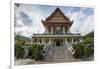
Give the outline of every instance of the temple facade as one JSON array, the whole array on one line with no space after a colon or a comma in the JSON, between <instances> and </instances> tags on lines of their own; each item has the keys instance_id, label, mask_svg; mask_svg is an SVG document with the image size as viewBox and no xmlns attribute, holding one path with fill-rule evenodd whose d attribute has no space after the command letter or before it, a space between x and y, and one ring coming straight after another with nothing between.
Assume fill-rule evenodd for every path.
<instances>
[{"instance_id":1,"label":"temple facade","mask_svg":"<svg viewBox=\"0 0 100 69\"><path fill-rule=\"evenodd\" d=\"M64 13L59 9L61 8L56 8L53 13L44 20L41 20L43 25L45 28L45 32L42 34L33 34L32 39L32 43L35 44L42 44L47 47L48 46L67 46L72 44L77 43L82 41L82 37L79 33L75 34L70 32L70 29L73 24L73 21L70 21L70 19L64 15Z\"/></svg>"}]
</instances>

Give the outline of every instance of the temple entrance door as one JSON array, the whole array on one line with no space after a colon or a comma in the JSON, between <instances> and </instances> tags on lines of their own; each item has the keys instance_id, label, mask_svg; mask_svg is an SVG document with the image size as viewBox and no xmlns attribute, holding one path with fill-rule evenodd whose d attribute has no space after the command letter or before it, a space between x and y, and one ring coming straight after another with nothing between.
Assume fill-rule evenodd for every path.
<instances>
[{"instance_id":1,"label":"temple entrance door","mask_svg":"<svg viewBox=\"0 0 100 69\"><path fill-rule=\"evenodd\" d=\"M63 46L63 39L54 39L53 41L53 45L56 46Z\"/></svg>"},{"instance_id":2,"label":"temple entrance door","mask_svg":"<svg viewBox=\"0 0 100 69\"><path fill-rule=\"evenodd\" d=\"M56 46L60 46L60 40L57 40L56 42Z\"/></svg>"},{"instance_id":3,"label":"temple entrance door","mask_svg":"<svg viewBox=\"0 0 100 69\"><path fill-rule=\"evenodd\" d=\"M55 46L63 46L63 40L61 39L56 39L54 43Z\"/></svg>"}]
</instances>

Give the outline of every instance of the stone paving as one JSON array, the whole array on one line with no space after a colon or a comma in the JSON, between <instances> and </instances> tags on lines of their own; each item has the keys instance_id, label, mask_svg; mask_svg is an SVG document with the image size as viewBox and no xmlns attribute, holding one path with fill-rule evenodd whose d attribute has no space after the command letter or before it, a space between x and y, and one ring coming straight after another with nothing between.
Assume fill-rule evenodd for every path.
<instances>
[{"instance_id":1,"label":"stone paving","mask_svg":"<svg viewBox=\"0 0 100 69\"><path fill-rule=\"evenodd\" d=\"M15 65L24 65L28 63L33 62L33 60L29 59L16 59L15 61Z\"/></svg>"},{"instance_id":2,"label":"stone paving","mask_svg":"<svg viewBox=\"0 0 100 69\"><path fill-rule=\"evenodd\" d=\"M46 64L59 63L65 63L74 62L78 62L89 61L93 61L94 60L93 56L91 56L85 59L78 59L67 61L64 59L65 60L61 59L63 60L59 59L58 59L50 61L37 61L29 59L19 59L15 60L15 65L26 65L39 64Z\"/></svg>"}]
</instances>

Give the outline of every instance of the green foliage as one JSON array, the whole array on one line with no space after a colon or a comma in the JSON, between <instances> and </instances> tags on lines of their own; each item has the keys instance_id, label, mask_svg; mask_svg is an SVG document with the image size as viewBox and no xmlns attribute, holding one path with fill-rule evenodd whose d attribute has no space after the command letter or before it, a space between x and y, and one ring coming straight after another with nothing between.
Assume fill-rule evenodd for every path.
<instances>
[{"instance_id":1,"label":"green foliage","mask_svg":"<svg viewBox=\"0 0 100 69\"><path fill-rule=\"evenodd\" d=\"M74 51L75 49L75 53L72 55L76 58L88 57L94 53L94 42L93 37L91 37L87 35L87 36L84 37L82 42L80 43L74 44L73 47Z\"/></svg>"},{"instance_id":2,"label":"green foliage","mask_svg":"<svg viewBox=\"0 0 100 69\"><path fill-rule=\"evenodd\" d=\"M24 54L24 49L20 47L23 45L24 45L24 41L19 39L19 38L16 37L15 40L15 57L18 58L23 58Z\"/></svg>"},{"instance_id":3,"label":"green foliage","mask_svg":"<svg viewBox=\"0 0 100 69\"><path fill-rule=\"evenodd\" d=\"M76 58L89 57L91 55L92 55L94 50L93 49L88 47L87 45L82 43L78 43L78 44L73 45L73 49L75 50L75 53L72 55Z\"/></svg>"},{"instance_id":4,"label":"green foliage","mask_svg":"<svg viewBox=\"0 0 100 69\"><path fill-rule=\"evenodd\" d=\"M22 40L15 40L15 46L20 46L24 45L25 42Z\"/></svg>"},{"instance_id":5,"label":"green foliage","mask_svg":"<svg viewBox=\"0 0 100 69\"><path fill-rule=\"evenodd\" d=\"M32 55L32 59L38 60L42 60L43 58L42 52L43 50L43 46L41 45L33 45L33 50Z\"/></svg>"},{"instance_id":6,"label":"green foliage","mask_svg":"<svg viewBox=\"0 0 100 69\"><path fill-rule=\"evenodd\" d=\"M16 46L20 46L24 45L26 40L30 38L28 38L23 36L17 35L15 37L15 44Z\"/></svg>"},{"instance_id":7,"label":"green foliage","mask_svg":"<svg viewBox=\"0 0 100 69\"><path fill-rule=\"evenodd\" d=\"M75 51L74 55L72 55L76 58L81 58L84 54L84 44L80 43L76 44L73 46L73 48Z\"/></svg>"},{"instance_id":8,"label":"green foliage","mask_svg":"<svg viewBox=\"0 0 100 69\"><path fill-rule=\"evenodd\" d=\"M85 47L84 48L84 55L88 57L91 55L90 49Z\"/></svg>"},{"instance_id":9,"label":"green foliage","mask_svg":"<svg viewBox=\"0 0 100 69\"><path fill-rule=\"evenodd\" d=\"M92 44L93 43L93 39L92 38L87 36L88 37L84 37L83 42L85 44Z\"/></svg>"},{"instance_id":10,"label":"green foliage","mask_svg":"<svg viewBox=\"0 0 100 69\"><path fill-rule=\"evenodd\" d=\"M24 50L25 49L21 48L21 46L15 46L15 57L18 58L23 58L24 54Z\"/></svg>"}]
</instances>

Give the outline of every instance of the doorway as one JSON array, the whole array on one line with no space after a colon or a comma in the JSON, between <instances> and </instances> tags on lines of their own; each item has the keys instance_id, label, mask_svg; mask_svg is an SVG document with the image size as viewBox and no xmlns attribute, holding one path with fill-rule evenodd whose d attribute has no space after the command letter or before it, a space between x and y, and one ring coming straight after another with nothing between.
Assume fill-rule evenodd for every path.
<instances>
[{"instance_id":1,"label":"doorway","mask_svg":"<svg viewBox=\"0 0 100 69\"><path fill-rule=\"evenodd\" d=\"M63 40L59 39L56 39L55 42L55 46L63 46Z\"/></svg>"},{"instance_id":2,"label":"doorway","mask_svg":"<svg viewBox=\"0 0 100 69\"><path fill-rule=\"evenodd\" d=\"M56 42L56 46L60 46L60 40L57 40Z\"/></svg>"}]
</instances>

